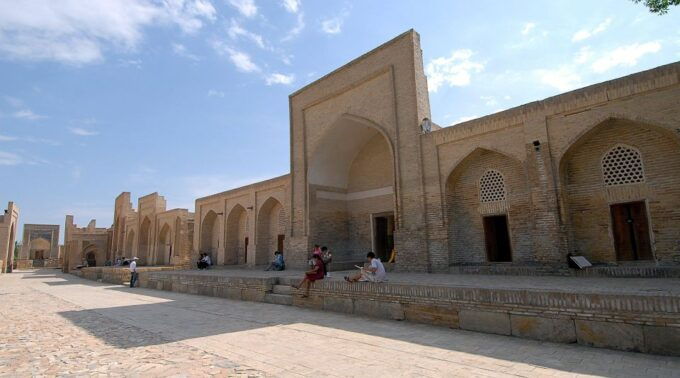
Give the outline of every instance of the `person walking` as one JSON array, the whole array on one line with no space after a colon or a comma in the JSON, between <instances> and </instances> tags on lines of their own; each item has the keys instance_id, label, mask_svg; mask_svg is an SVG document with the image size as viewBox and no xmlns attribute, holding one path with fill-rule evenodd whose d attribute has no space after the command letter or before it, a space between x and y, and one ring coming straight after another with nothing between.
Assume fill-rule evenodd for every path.
<instances>
[{"instance_id":1,"label":"person walking","mask_svg":"<svg viewBox=\"0 0 680 378\"><path fill-rule=\"evenodd\" d=\"M130 288L134 288L136 281L137 283L138 274L136 269L137 265L137 262L138 258L134 257L130 263L129 267L131 274L130 284Z\"/></svg>"}]
</instances>

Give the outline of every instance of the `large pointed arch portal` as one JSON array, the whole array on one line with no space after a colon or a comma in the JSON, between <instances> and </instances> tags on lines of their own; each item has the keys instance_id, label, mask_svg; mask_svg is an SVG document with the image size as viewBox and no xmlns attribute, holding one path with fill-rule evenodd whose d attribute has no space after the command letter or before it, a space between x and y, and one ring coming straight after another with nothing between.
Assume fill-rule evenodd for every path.
<instances>
[{"instance_id":1,"label":"large pointed arch portal","mask_svg":"<svg viewBox=\"0 0 680 378\"><path fill-rule=\"evenodd\" d=\"M396 223L394 157L393 148L385 133L380 126L368 120L346 114L333 124L325 133L310 156L307 174L309 201L308 229L311 243L329 246L334 253L334 260L362 260L368 250L373 250L383 261L387 260L394 246L394 234Z\"/></svg>"}]
</instances>

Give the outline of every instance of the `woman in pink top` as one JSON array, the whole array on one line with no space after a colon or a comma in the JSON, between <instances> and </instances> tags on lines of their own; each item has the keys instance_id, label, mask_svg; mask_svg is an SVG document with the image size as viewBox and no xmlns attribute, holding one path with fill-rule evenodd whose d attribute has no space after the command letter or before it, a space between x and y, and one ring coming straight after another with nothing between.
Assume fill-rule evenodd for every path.
<instances>
[{"instance_id":1,"label":"woman in pink top","mask_svg":"<svg viewBox=\"0 0 680 378\"><path fill-rule=\"evenodd\" d=\"M296 289L300 289L300 287L304 285L306 286L306 290L302 297L305 298L309 296L309 292L311 283L317 280L323 279L325 275L324 266L322 259L320 254L314 254L313 256L314 264L313 268L305 273L305 276L301 282L297 285L292 285Z\"/></svg>"}]
</instances>

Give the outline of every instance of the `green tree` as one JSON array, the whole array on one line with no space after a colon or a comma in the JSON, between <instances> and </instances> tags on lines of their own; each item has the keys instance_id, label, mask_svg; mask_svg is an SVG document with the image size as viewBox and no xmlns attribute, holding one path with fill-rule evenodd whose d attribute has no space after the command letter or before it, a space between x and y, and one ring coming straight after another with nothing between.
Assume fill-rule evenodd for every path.
<instances>
[{"instance_id":1,"label":"green tree","mask_svg":"<svg viewBox=\"0 0 680 378\"><path fill-rule=\"evenodd\" d=\"M665 14L669 11L670 6L680 5L680 0L632 0L636 3L640 3L643 2L645 6L649 8L650 12L655 13L660 15Z\"/></svg>"}]
</instances>

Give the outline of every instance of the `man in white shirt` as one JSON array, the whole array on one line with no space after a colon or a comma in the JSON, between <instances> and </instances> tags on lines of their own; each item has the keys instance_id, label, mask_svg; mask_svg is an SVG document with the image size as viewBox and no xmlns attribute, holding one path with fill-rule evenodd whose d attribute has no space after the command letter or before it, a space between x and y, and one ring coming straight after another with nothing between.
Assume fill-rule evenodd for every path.
<instances>
[{"instance_id":1,"label":"man in white shirt","mask_svg":"<svg viewBox=\"0 0 680 378\"><path fill-rule=\"evenodd\" d=\"M386 272L384 267L382 263L379 258L376 258L374 252L368 252L367 257L370 266L365 268L361 268L361 271L355 274L345 277L345 280L349 282L355 282L359 281L366 282L382 282L386 281Z\"/></svg>"},{"instance_id":2,"label":"man in white shirt","mask_svg":"<svg viewBox=\"0 0 680 378\"><path fill-rule=\"evenodd\" d=\"M130 288L133 288L136 282L137 282L138 274L136 269L138 257L134 257L129 265L129 269L131 273L130 286Z\"/></svg>"}]
</instances>

